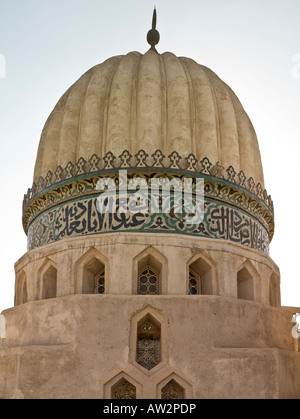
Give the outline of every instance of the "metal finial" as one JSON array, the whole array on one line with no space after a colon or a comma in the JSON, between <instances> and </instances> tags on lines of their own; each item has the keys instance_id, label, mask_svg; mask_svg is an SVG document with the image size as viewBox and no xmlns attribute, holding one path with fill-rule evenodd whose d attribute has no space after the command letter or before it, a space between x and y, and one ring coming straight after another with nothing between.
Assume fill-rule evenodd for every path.
<instances>
[{"instance_id":1,"label":"metal finial","mask_svg":"<svg viewBox=\"0 0 300 419\"><path fill-rule=\"evenodd\" d=\"M154 8L152 22L152 29L156 29L157 16L156 9L154 6Z\"/></svg>"},{"instance_id":2,"label":"metal finial","mask_svg":"<svg viewBox=\"0 0 300 419\"><path fill-rule=\"evenodd\" d=\"M147 37L147 41L151 46L150 50L154 51L157 53L158 53L155 47L155 45L157 45L160 39L160 35L158 31L156 29L157 16L156 12L156 8L154 6L154 9L152 21L152 29L148 31Z\"/></svg>"}]
</instances>

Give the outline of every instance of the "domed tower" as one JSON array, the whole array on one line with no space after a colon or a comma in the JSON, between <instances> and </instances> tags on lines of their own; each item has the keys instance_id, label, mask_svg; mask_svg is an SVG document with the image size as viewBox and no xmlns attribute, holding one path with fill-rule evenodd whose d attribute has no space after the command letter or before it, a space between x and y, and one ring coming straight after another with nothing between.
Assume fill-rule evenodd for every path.
<instances>
[{"instance_id":1,"label":"domed tower","mask_svg":"<svg viewBox=\"0 0 300 419\"><path fill-rule=\"evenodd\" d=\"M274 215L272 201L265 188L259 147L253 126L236 95L214 72L190 59L167 52L159 55L155 47L159 40L154 13L152 30L147 34L151 49L144 54L136 52L110 58L86 72L60 99L46 122L39 144L32 187L25 194L23 206L23 226L28 238L28 251L16 264L15 307L4 312L6 323L6 339L0 339L0 393L1 397L50 398L261 398L296 397L300 395L300 364L291 333L291 314L280 307L280 272L268 253L274 230Z\"/></svg>"}]
</instances>

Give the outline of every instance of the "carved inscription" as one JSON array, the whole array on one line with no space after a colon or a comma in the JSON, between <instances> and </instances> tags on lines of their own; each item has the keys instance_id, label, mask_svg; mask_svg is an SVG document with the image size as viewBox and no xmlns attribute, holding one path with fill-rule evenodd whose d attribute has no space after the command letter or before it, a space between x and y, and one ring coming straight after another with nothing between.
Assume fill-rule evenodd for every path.
<instances>
[{"instance_id":1,"label":"carved inscription","mask_svg":"<svg viewBox=\"0 0 300 419\"><path fill-rule=\"evenodd\" d=\"M119 212L120 205L117 199L117 209L115 213L106 212L103 214L97 211L97 197L93 196L84 199L72 201L58 206L39 215L31 224L28 233L28 250L50 243L55 242L67 237L74 237L113 232L128 232L133 231L178 233L217 239L227 240L268 253L269 247L269 240L267 231L258 221L243 211L222 203L205 200L204 207L204 220L198 224L186 224L187 214L179 214L175 211L176 202L172 202L170 213L146 213Z\"/></svg>"}]
</instances>

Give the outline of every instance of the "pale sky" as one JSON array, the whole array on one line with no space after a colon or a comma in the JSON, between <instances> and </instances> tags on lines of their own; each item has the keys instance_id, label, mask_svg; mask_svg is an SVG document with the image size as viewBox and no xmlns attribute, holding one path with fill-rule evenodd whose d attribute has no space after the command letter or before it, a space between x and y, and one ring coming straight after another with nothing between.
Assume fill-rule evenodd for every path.
<instances>
[{"instance_id":1,"label":"pale sky","mask_svg":"<svg viewBox=\"0 0 300 419\"><path fill-rule=\"evenodd\" d=\"M299 250L300 224L298 223L300 204L297 179L300 174L299 166L300 144L300 0L130 0L0 0L0 170L1 190L0 225L1 236L0 247L1 268L0 283L0 311L13 306L14 292L14 264L26 251L26 237L22 227L22 207L23 195L32 184L33 171L40 134L48 116L63 93L88 69L115 55L126 54L131 51L147 52L146 35L151 26L153 8L156 4L158 17L157 25L161 38L157 48L160 53L170 51L179 56L186 56L210 68L234 90L252 121L258 137L264 170L266 188L274 201L275 213L275 235L270 247L270 255L281 270L282 305L300 306L300 287Z\"/></svg>"}]
</instances>

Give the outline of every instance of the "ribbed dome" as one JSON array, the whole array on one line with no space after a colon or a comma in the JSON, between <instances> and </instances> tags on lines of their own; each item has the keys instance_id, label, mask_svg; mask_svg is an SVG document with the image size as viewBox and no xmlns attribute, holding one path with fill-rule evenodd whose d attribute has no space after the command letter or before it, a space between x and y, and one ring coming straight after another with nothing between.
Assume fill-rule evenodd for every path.
<instances>
[{"instance_id":1,"label":"ribbed dome","mask_svg":"<svg viewBox=\"0 0 300 419\"><path fill-rule=\"evenodd\" d=\"M263 174L259 148L256 135L252 125L240 102L232 90L209 69L188 58L178 57L168 52L160 55L152 51L143 54L132 52L124 56L113 57L89 70L61 97L47 121L42 133L35 167L34 182L38 181L41 176L45 177L49 170L54 172L60 164L63 168L70 161L74 163L81 157L88 159L95 153L102 158L109 151L118 156L126 149L133 155L142 149L150 155L159 148L166 156L175 150L182 156L188 156L191 152L198 158L208 157L211 162L219 162L226 168L233 166L237 173L242 169L247 177L251 176L264 187Z\"/></svg>"}]
</instances>

